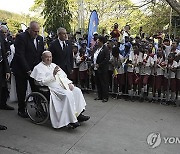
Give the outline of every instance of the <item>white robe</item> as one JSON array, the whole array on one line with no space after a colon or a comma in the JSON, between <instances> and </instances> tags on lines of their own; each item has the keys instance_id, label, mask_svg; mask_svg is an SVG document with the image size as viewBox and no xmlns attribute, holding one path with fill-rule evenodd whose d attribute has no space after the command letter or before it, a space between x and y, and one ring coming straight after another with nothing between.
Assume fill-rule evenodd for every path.
<instances>
[{"instance_id":1,"label":"white robe","mask_svg":"<svg viewBox=\"0 0 180 154\"><path fill-rule=\"evenodd\" d=\"M64 126L66 126L70 123L74 123L77 122L77 116L85 109L86 103L82 93L80 89L76 87L71 91L69 88L68 84L73 82L72 81L68 79L66 74L65 73L61 68L54 78L53 73L54 69L56 66L56 64L52 63L48 66L41 62L34 68L30 76L43 85L48 86L50 90L50 106L49 104L50 112L50 117L52 125L55 128L60 128Z\"/></svg>"}]
</instances>

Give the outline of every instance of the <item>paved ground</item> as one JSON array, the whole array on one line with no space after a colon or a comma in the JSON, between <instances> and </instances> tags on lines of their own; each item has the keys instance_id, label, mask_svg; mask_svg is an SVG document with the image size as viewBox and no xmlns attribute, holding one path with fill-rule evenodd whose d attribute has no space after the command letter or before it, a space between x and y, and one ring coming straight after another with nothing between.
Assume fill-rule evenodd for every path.
<instances>
[{"instance_id":1,"label":"paved ground","mask_svg":"<svg viewBox=\"0 0 180 154\"><path fill-rule=\"evenodd\" d=\"M11 103L16 109L15 111L0 111L0 123L7 126L8 130L4 131L0 131L0 154L152 154L180 154L180 143L171 144L175 139L174 137L180 137L180 107L164 106L158 104L133 102L127 102L123 100L115 100L111 99L107 102L103 103L100 101L94 101L95 95L93 94L84 94L87 102L87 110L85 113L91 116L90 120L74 130L70 130L66 128L56 130L52 128L50 122L49 122L44 125L35 125L28 119L23 119L17 116L17 104L15 103ZM162 141L160 145L156 148L152 148L148 145L146 140L148 135L153 132L160 132ZM171 137L170 142L170 143L164 143L163 137ZM154 141L158 141L154 144L154 147L159 140L151 140ZM177 143L180 140L176 139Z\"/></svg>"}]
</instances>

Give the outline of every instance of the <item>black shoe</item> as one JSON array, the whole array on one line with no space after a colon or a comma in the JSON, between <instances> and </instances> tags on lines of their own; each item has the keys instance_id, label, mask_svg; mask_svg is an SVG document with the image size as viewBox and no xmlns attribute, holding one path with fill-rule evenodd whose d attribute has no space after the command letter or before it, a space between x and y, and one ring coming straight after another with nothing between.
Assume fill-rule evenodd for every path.
<instances>
[{"instance_id":1,"label":"black shoe","mask_svg":"<svg viewBox=\"0 0 180 154\"><path fill-rule=\"evenodd\" d=\"M124 97L122 95L118 95L117 98L118 99L122 99Z\"/></svg>"},{"instance_id":2,"label":"black shoe","mask_svg":"<svg viewBox=\"0 0 180 154\"><path fill-rule=\"evenodd\" d=\"M0 130L6 130L8 128L6 126L0 125Z\"/></svg>"},{"instance_id":3,"label":"black shoe","mask_svg":"<svg viewBox=\"0 0 180 154\"><path fill-rule=\"evenodd\" d=\"M102 100L102 99L98 97L93 100Z\"/></svg>"},{"instance_id":4,"label":"black shoe","mask_svg":"<svg viewBox=\"0 0 180 154\"><path fill-rule=\"evenodd\" d=\"M14 108L6 104L7 105L0 106L0 109L3 110L14 110Z\"/></svg>"},{"instance_id":5,"label":"black shoe","mask_svg":"<svg viewBox=\"0 0 180 154\"><path fill-rule=\"evenodd\" d=\"M135 101L133 95L131 98L130 96L130 101L133 102Z\"/></svg>"},{"instance_id":6,"label":"black shoe","mask_svg":"<svg viewBox=\"0 0 180 154\"><path fill-rule=\"evenodd\" d=\"M69 126L74 129L80 126L80 123L78 122L74 122L76 123L70 123Z\"/></svg>"},{"instance_id":7,"label":"black shoe","mask_svg":"<svg viewBox=\"0 0 180 154\"><path fill-rule=\"evenodd\" d=\"M161 102L161 104L166 106L170 105L169 101L164 101L166 102Z\"/></svg>"},{"instance_id":8,"label":"black shoe","mask_svg":"<svg viewBox=\"0 0 180 154\"><path fill-rule=\"evenodd\" d=\"M151 103L155 102L155 99L153 98L151 99L149 99L150 104Z\"/></svg>"},{"instance_id":9,"label":"black shoe","mask_svg":"<svg viewBox=\"0 0 180 154\"><path fill-rule=\"evenodd\" d=\"M80 114L77 118L78 122L83 122L89 120L91 118L88 116L86 116L82 114Z\"/></svg>"},{"instance_id":10,"label":"black shoe","mask_svg":"<svg viewBox=\"0 0 180 154\"><path fill-rule=\"evenodd\" d=\"M160 102L162 101L159 97L157 101L158 103L162 103Z\"/></svg>"},{"instance_id":11,"label":"black shoe","mask_svg":"<svg viewBox=\"0 0 180 154\"><path fill-rule=\"evenodd\" d=\"M128 96L126 96L125 101L129 101L130 99L130 97Z\"/></svg>"},{"instance_id":12,"label":"black shoe","mask_svg":"<svg viewBox=\"0 0 180 154\"><path fill-rule=\"evenodd\" d=\"M176 105L175 101L171 101L171 105L174 107L177 107L177 103Z\"/></svg>"},{"instance_id":13,"label":"black shoe","mask_svg":"<svg viewBox=\"0 0 180 154\"><path fill-rule=\"evenodd\" d=\"M144 98L142 97L141 96L139 101L141 102L144 102Z\"/></svg>"},{"instance_id":14,"label":"black shoe","mask_svg":"<svg viewBox=\"0 0 180 154\"><path fill-rule=\"evenodd\" d=\"M109 100L107 99L103 99L102 102L107 102Z\"/></svg>"},{"instance_id":15,"label":"black shoe","mask_svg":"<svg viewBox=\"0 0 180 154\"><path fill-rule=\"evenodd\" d=\"M18 111L18 116L22 117L23 118L28 118L28 114L24 111L25 112Z\"/></svg>"}]
</instances>

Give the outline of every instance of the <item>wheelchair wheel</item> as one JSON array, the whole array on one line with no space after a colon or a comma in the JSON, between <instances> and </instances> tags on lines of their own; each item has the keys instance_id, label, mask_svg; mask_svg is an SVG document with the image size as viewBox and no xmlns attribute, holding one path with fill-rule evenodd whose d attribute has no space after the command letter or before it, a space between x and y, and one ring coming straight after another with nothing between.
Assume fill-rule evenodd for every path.
<instances>
[{"instance_id":1,"label":"wheelchair wheel","mask_svg":"<svg viewBox=\"0 0 180 154\"><path fill-rule=\"evenodd\" d=\"M48 101L45 96L38 92L33 92L27 96L26 101L26 107L27 113L29 117L33 122L33 123L38 124L42 124L46 122L49 118L49 105Z\"/></svg>"}]
</instances>

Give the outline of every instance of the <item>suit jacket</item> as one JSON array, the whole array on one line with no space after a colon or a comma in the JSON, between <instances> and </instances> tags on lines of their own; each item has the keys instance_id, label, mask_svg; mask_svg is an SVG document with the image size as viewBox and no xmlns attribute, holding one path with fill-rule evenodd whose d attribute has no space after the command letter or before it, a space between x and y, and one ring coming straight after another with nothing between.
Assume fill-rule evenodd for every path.
<instances>
[{"instance_id":1,"label":"suit jacket","mask_svg":"<svg viewBox=\"0 0 180 154\"><path fill-rule=\"evenodd\" d=\"M108 48L104 45L98 55L97 58L96 62L99 66L97 70L99 73L108 72L109 64L110 55L109 52Z\"/></svg>"},{"instance_id":2,"label":"suit jacket","mask_svg":"<svg viewBox=\"0 0 180 154\"><path fill-rule=\"evenodd\" d=\"M7 59L5 47L4 39L2 35L0 33L0 45L1 45L0 49L1 51L0 52L2 53L2 57L3 59L0 63L0 86L7 84L6 83L5 75L6 73L10 73L10 69L9 66Z\"/></svg>"},{"instance_id":3,"label":"suit jacket","mask_svg":"<svg viewBox=\"0 0 180 154\"><path fill-rule=\"evenodd\" d=\"M66 46L63 50L60 44L59 39L56 39L56 40L52 42L49 48L50 52L51 50L52 55L53 59L52 57L52 62L54 63L63 69L67 74L71 73L71 72L73 68L73 60L72 45L69 41L66 41ZM67 70L69 72L66 72L66 68Z\"/></svg>"},{"instance_id":4,"label":"suit jacket","mask_svg":"<svg viewBox=\"0 0 180 154\"><path fill-rule=\"evenodd\" d=\"M32 39L28 31L24 31L26 32L20 34L16 37L15 44L15 54L11 64L12 64L12 71L16 74L23 74L28 72L29 71L33 70L33 68L41 61L41 57L43 50L44 52L44 47L43 38L40 36L39 35L36 39L37 45L37 50L34 44L34 39Z\"/></svg>"}]
</instances>

